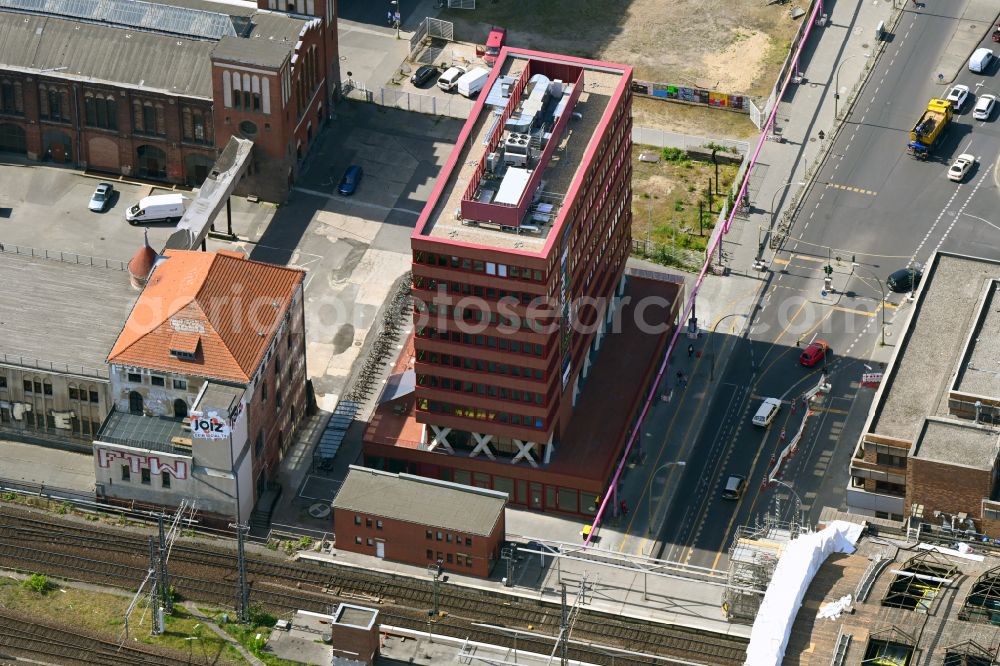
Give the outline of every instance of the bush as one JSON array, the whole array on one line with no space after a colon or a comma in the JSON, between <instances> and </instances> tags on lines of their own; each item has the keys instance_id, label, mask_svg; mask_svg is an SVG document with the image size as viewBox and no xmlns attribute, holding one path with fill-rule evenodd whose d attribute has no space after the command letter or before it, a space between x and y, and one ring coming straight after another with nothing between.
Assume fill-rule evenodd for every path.
<instances>
[{"instance_id":1,"label":"bush","mask_svg":"<svg viewBox=\"0 0 1000 666\"><path fill-rule=\"evenodd\" d=\"M22 584L25 588L33 590L40 594L45 594L55 586L43 574L33 573L30 577L24 580Z\"/></svg>"},{"instance_id":2,"label":"bush","mask_svg":"<svg viewBox=\"0 0 1000 666\"><path fill-rule=\"evenodd\" d=\"M17 498L17 494L13 492L5 492L2 496L3 501L14 502Z\"/></svg>"},{"instance_id":3,"label":"bush","mask_svg":"<svg viewBox=\"0 0 1000 666\"><path fill-rule=\"evenodd\" d=\"M661 149L661 159L670 162L681 162L687 160L687 155L684 150L672 147L665 147Z\"/></svg>"},{"instance_id":4,"label":"bush","mask_svg":"<svg viewBox=\"0 0 1000 666\"><path fill-rule=\"evenodd\" d=\"M297 545L299 549L307 549L311 547L313 543L313 538L306 536L302 536L299 540Z\"/></svg>"},{"instance_id":5,"label":"bush","mask_svg":"<svg viewBox=\"0 0 1000 666\"><path fill-rule=\"evenodd\" d=\"M249 610L249 616L250 626L259 626L272 627L276 624L277 620L276 616L267 612L262 606L254 604Z\"/></svg>"},{"instance_id":6,"label":"bush","mask_svg":"<svg viewBox=\"0 0 1000 666\"><path fill-rule=\"evenodd\" d=\"M684 209L684 203L681 199L677 199L674 203L674 210L678 212L682 212Z\"/></svg>"}]
</instances>

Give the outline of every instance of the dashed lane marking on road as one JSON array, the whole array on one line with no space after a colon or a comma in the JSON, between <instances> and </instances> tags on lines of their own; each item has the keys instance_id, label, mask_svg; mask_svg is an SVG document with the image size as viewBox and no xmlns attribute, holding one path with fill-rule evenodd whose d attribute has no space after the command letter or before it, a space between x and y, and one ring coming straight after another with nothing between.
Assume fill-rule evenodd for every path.
<instances>
[{"instance_id":1,"label":"dashed lane marking on road","mask_svg":"<svg viewBox=\"0 0 1000 666\"><path fill-rule=\"evenodd\" d=\"M826 183L826 187L873 196L877 195L876 191L869 190L862 188L834 183L830 183Z\"/></svg>"},{"instance_id":2,"label":"dashed lane marking on road","mask_svg":"<svg viewBox=\"0 0 1000 666\"><path fill-rule=\"evenodd\" d=\"M876 313L874 312L870 312L865 310L853 309L841 306L832 306L832 309L838 311L853 314L857 314L866 316L870 317L874 317Z\"/></svg>"},{"instance_id":3,"label":"dashed lane marking on road","mask_svg":"<svg viewBox=\"0 0 1000 666\"><path fill-rule=\"evenodd\" d=\"M958 220L964 213L965 208L966 208L974 195L992 170L986 170L986 171L974 187L966 200L959 209L952 222L945 231L940 240L935 248L934 252L939 251L945 241Z\"/></svg>"}]
</instances>

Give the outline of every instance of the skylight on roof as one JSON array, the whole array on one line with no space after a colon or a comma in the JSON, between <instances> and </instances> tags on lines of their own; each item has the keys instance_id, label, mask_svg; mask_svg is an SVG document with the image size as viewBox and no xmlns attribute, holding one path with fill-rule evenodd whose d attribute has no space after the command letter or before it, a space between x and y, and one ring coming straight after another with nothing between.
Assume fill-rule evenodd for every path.
<instances>
[{"instance_id":1,"label":"skylight on roof","mask_svg":"<svg viewBox=\"0 0 1000 666\"><path fill-rule=\"evenodd\" d=\"M138 0L0 0L0 8L33 13L86 20L190 37L216 40L226 36L238 36L231 17L225 14Z\"/></svg>"}]
</instances>

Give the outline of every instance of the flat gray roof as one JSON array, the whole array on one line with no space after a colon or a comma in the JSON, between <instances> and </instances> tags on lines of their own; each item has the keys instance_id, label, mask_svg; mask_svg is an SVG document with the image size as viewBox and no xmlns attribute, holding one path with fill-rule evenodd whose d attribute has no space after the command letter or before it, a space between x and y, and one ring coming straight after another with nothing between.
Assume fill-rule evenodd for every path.
<instances>
[{"instance_id":1,"label":"flat gray roof","mask_svg":"<svg viewBox=\"0 0 1000 666\"><path fill-rule=\"evenodd\" d=\"M584 87L573 110L576 115L567 126L556 150L544 171L543 201L553 202L553 220L535 223L539 233L502 231L492 226L467 225L455 215L486 148L485 143L493 132L503 132L505 127L496 124L497 118L490 107L484 106L474 121L472 129L465 143L455 148L460 154L423 230L422 236L453 240L480 245L537 252L542 250L574 178L583 164L589 144L600 139L596 133L625 71L611 69L613 65L601 66L579 63L553 55L532 56L511 51L501 65L501 76L512 76L516 79L531 60L566 62L584 70Z\"/></svg>"},{"instance_id":2,"label":"flat gray roof","mask_svg":"<svg viewBox=\"0 0 1000 666\"><path fill-rule=\"evenodd\" d=\"M1000 347L997 343L1000 338L1000 299L996 298L1000 283L991 280L985 288L977 315L977 327L972 331L966 352L958 369L958 376L954 389L964 393L993 398L1000 398Z\"/></svg>"},{"instance_id":3,"label":"flat gray roof","mask_svg":"<svg viewBox=\"0 0 1000 666\"><path fill-rule=\"evenodd\" d=\"M399 475L352 465L333 502L334 508L479 536L488 536L501 516L507 501L505 493L404 474Z\"/></svg>"},{"instance_id":4,"label":"flat gray roof","mask_svg":"<svg viewBox=\"0 0 1000 666\"><path fill-rule=\"evenodd\" d=\"M176 437L190 439L191 435L190 430L185 427L186 420L164 417L157 417L133 414L112 409L102 426L97 436L96 441L142 449L147 449L191 456L191 447L176 448L171 441Z\"/></svg>"},{"instance_id":5,"label":"flat gray roof","mask_svg":"<svg viewBox=\"0 0 1000 666\"><path fill-rule=\"evenodd\" d=\"M914 442L921 432L926 416L948 416L948 392L955 379L955 371L963 355L968 334L974 325L983 291L989 281L1000 279L1000 262L939 252L925 273L908 327L893 358L868 432Z\"/></svg>"},{"instance_id":6,"label":"flat gray roof","mask_svg":"<svg viewBox=\"0 0 1000 666\"><path fill-rule=\"evenodd\" d=\"M245 393L243 388L225 385L209 381L198 403L191 408L196 411L208 410L215 411L225 415L229 415Z\"/></svg>"},{"instance_id":7,"label":"flat gray roof","mask_svg":"<svg viewBox=\"0 0 1000 666\"><path fill-rule=\"evenodd\" d=\"M108 377L106 358L140 293L130 286L129 277L121 262L113 261L107 269L101 259L101 266L70 262L91 260L66 253L67 261L16 254L9 249L0 253L0 316L0 360L12 365L52 364L55 371Z\"/></svg>"},{"instance_id":8,"label":"flat gray roof","mask_svg":"<svg viewBox=\"0 0 1000 666\"><path fill-rule=\"evenodd\" d=\"M910 455L916 458L992 471L994 462L1000 449L1000 433L996 429L985 426L977 426L971 422L951 419L928 419Z\"/></svg>"}]
</instances>

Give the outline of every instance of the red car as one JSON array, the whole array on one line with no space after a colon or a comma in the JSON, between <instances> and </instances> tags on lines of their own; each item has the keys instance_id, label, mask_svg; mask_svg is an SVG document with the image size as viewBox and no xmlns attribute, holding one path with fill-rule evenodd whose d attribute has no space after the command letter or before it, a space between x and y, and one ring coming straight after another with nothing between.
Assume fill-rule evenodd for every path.
<instances>
[{"instance_id":1,"label":"red car","mask_svg":"<svg viewBox=\"0 0 1000 666\"><path fill-rule=\"evenodd\" d=\"M800 354L799 362L806 367L812 367L822 360L826 354L830 349L829 345L824 341L820 340L816 340L808 345L808 347Z\"/></svg>"}]
</instances>

